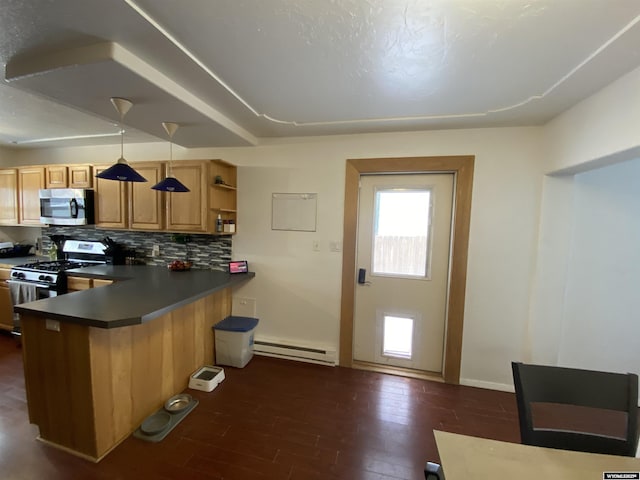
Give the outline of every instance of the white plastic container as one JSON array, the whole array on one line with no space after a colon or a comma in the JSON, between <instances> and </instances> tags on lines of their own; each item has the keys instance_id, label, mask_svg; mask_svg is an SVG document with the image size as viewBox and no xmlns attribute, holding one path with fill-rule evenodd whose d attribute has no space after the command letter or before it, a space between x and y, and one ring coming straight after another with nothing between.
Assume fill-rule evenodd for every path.
<instances>
[{"instance_id":1,"label":"white plastic container","mask_svg":"<svg viewBox=\"0 0 640 480\"><path fill-rule=\"evenodd\" d=\"M208 392L213 391L225 378L224 370L222 367L205 365L190 376L188 388Z\"/></svg>"},{"instance_id":2,"label":"white plastic container","mask_svg":"<svg viewBox=\"0 0 640 480\"><path fill-rule=\"evenodd\" d=\"M229 316L214 326L216 364L242 368L253 358L254 331L259 319L249 317Z\"/></svg>"}]
</instances>

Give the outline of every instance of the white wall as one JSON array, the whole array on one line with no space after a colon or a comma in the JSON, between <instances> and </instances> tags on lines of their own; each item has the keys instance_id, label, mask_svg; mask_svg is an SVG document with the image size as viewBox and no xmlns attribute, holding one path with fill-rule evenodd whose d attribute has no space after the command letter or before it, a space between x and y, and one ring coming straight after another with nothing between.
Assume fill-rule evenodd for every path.
<instances>
[{"instance_id":1,"label":"white wall","mask_svg":"<svg viewBox=\"0 0 640 480\"><path fill-rule=\"evenodd\" d=\"M563 172L574 173L640 156L640 68L637 68L551 121L545 128L546 134L545 141L548 151L546 157L546 171L554 173Z\"/></svg>"},{"instance_id":2,"label":"white wall","mask_svg":"<svg viewBox=\"0 0 640 480\"><path fill-rule=\"evenodd\" d=\"M640 373L640 351L637 347L637 339L640 334L640 324L637 320L640 306L640 297L637 293L637 280L640 276L640 215L640 191L637 186L640 178L640 158L597 169L571 177L546 178L542 207L543 215L539 248L539 256L530 328L530 355L524 359L540 363L591 369Z\"/></svg>"},{"instance_id":3,"label":"white wall","mask_svg":"<svg viewBox=\"0 0 640 480\"><path fill-rule=\"evenodd\" d=\"M554 177L548 176L544 178L541 207L542 217L539 235L536 271L536 276L532 290L531 313L527 330L528 336L526 346L521 360L527 362L557 365L560 352L560 343L564 313L564 306L571 245L571 236L573 223L574 203L573 176Z\"/></svg>"},{"instance_id":4,"label":"white wall","mask_svg":"<svg viewBox=\"0 0 640 480\"><path fill-rule=\"evenodd\" d=\"M640 219L638 215L640 169L637 160L640 156L640 69L636 69L553 120L544 128L545 170L551 174L544 178L537 266L531 303L531 310L523 359L541 363L568 365L591 369L639 372L640 364L637 349L638 326L629 318L637 317L637 294L632 285L640 276L640 266L636 252Z\"/></svg>"},{"instance_id":5,"label":"white wall","mask_svg":"<svg viewBox=\"0 0 640 480\"><path fill-rule=\"evenodd\" d=\"M574 219L566 286L566 296L558 363L565 365L612 371L640 373L640 350L637 345L640 335L638 278L640 278L640 187L640 158L620 164L577 175L574 188Z\"/></svg>"}]
</instances>

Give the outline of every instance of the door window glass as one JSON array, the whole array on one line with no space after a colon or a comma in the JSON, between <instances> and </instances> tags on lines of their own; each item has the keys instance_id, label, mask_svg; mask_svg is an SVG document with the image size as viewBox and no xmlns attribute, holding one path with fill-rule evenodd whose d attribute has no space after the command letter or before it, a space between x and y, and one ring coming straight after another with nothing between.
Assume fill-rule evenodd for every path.
<instances>
[{"instance_id":1,"label":"door window glass","mask_svg":"<svg viewBox=\"0 0 640 480\"><path fill-rule=\"evenodd\" d=\"M413 333L413 327L414 319L406 317L390 316L385 315L383 329L383 355L388 356L406 359L411 359L412 355Z\"/></svg>"},{"instance_id":2,"label":"door window glass","mask_svg":"<svg viewBox=\"0 0 640 480\"><path fill-rule=\"evenodd\" d=\"M376 190L375 196L374 229L372 255L372 274L411 277L427 277L428 270L431 216L431 189L392 188Z\"/></svg>"}]
</instances>

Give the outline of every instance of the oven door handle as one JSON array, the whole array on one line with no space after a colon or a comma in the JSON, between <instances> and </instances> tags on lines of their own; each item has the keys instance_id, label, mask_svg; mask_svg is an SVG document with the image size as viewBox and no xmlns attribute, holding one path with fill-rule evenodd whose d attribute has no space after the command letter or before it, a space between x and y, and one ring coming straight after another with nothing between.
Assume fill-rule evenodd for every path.
<instances>
[{"instance_id":1,"label":"oven door handle","mask_svg":"<svg viewBox=\"0 0 640 480\"><path fill-rule=\"evenodd\" d=\"M51 289L51 285L46 284L42 283L33 282L17 280L10 279L6 279L6 283L12 284L10 283L16 284L33 286L41 288L50 289Z\"/></svg>"}]
</instances>

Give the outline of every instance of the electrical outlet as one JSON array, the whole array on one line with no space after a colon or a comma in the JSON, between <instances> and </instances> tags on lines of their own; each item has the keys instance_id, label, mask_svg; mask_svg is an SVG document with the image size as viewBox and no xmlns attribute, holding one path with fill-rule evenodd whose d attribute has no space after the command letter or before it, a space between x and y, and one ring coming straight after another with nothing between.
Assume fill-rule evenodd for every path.
<instances>
[{"instance_id":1,"label":"electrical outlet","mask_svg":"<svg viewBox=\"0 0 640 480\"><path fill-rule=\"evenodd\" d=\"M318 252L320 251L320 245L319 241L315 240L313 240L312 245L312 249L313 251Z\"/></svg>"},{"instance_id":2,"label":"electrical outlet","mask_svg":"<svg viewBox=\"0 0 640 480\"><path fill-rule=\"evenodd\" d=\"M185 244L189 243L193 240L192 239L191 235L187 234L172 234L170 238L176 243L181 244Z\"/></svg>"},{"instance_id":3,"label":"electrical outlet","mask_svg":"<svg viewBox=\"0 0 640 480\"><path fill-rule=\"evenodd\" d=\"M160 245L158 244L154 244L152 250L152 257L156 257L160 256Z\"/></svg>"},{"instance_id":4,"label":"electrical outlet","mask_svg":"<svg viewBox=\"0 0 640 480\"><path fill-rule=\"evenodd\" d=\"M232 297L232 314L238 316L252 317L256 318L256 299L240 297Z\"/></svg>"},{"instance_id":5,"label":"electrical outlet","mask_svg":"<svg viewBox=\"0 0 640 480\"><path fill-rule=\"evenodd\" d=\"M60 332L60 322L56 320L49 319L45 319L45 329L51 331Z\"/></svg>"}]
</instances>

